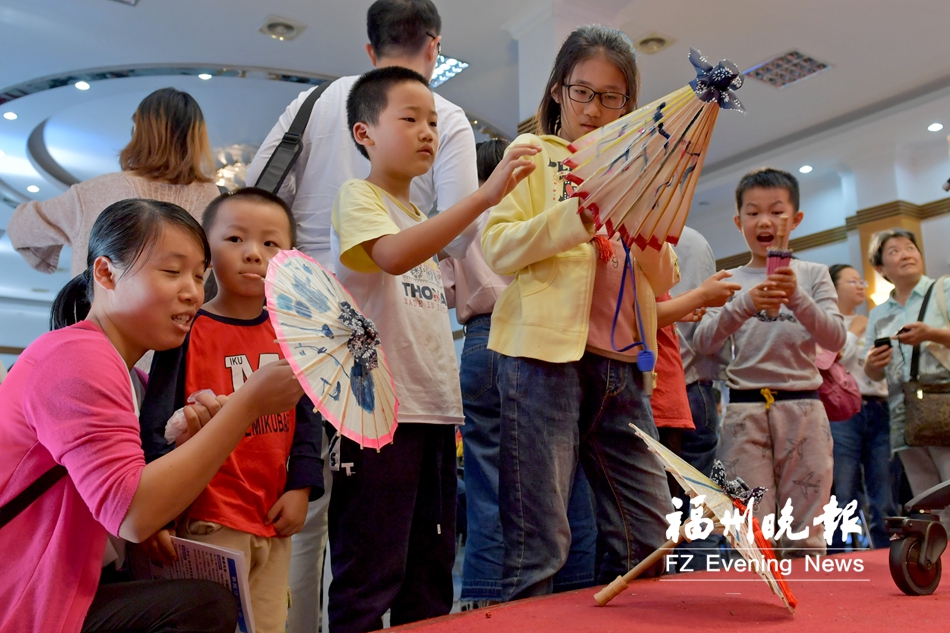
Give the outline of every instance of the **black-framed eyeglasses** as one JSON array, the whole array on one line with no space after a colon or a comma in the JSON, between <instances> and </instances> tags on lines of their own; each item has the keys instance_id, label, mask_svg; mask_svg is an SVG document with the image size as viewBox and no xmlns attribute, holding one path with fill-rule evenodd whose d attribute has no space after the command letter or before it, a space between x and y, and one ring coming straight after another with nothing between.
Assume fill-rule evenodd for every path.
<instances>
[{"instance_id":1,"label":"black-framed eyeglasses","mask_svg":"<svg viewBox=\"0 0 950 633\"><path fill-rule=\"evenodd\" d=\"M590 103L595 97L599 98L600 102L605 108L618 110L624 108L629 98L628 95L616 92L601 92L595 91L585 86L576 84L574 85L565 84L569 98L573 101L580 103Z\"/></svg>"},{"instance_id":2,"label":"black-framed eyeglasses","mask_svg":"<svg viewBox=\"0 0 950 633\"><path fill-rule=\"evenodd\" d=\"M437 44L437 55L440 56L442 55L441 44L440 40ZM430 32L426 31L426 35L432 38L432 39L436 39L439 37L436 35L434 35Z\"/></svg>"}]
</instances>

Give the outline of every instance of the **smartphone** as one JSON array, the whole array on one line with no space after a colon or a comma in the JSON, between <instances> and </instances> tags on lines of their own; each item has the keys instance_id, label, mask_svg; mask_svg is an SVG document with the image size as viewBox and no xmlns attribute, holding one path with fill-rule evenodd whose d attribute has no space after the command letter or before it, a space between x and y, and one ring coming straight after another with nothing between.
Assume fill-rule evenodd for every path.
<instances>
[{"instance_id":1,"label":"smartphone","mask_svg":"<svg viewBox=\"0 0 950 633\"><path fill-rule=\"evenodd\" d=\"M874 348L881 347L891 347L892 343L891 339L887 337L884 337L875 339L874 344Z\"/></svg>"}]
</instances>

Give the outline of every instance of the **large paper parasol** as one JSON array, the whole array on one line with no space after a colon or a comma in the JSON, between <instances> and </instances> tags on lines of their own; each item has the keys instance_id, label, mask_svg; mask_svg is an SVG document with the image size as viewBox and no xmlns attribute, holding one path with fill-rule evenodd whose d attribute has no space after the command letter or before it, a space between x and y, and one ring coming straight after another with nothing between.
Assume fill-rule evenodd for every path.
<instances>
[{"instance_id":1,"label":"large paper parasol","mask_svg":"<svg viewBox=\"0 0 950 633\"><path fill-rule=\"evenodd\" d=\"M398 405L394 382L383 352L375 325L361 314L354 299L332 274L311 258L298 251L281 251L270 261L265 282L267 305L281 348L306 392L326 419L343 435L364 447L379 448L393 441Z\"/></svg>"},{"instance_id":2,"label":"large paper parasol","mask_svg":"<svg viewBox=\"0 0 950 633\"><path fill-rule=\"evenodd\" d=\"M642 249L649 246L659 250L665 242L676 244L684 226L718 113L720 109L745 111L733 91L742 85L743 77L734 63L725 59L714 67L695 49L690 49L689 59L697 72L697 78L684 87L574 141L568 147L574 154L563 162L572 171L564 177L577 185L574 195L581 199L580 207L591 211L597 228L606 227L609 237L618 232L628 247L635 243Z\"/></svg>"},{"instance_id":3,"label":"large paper parasol","mask_svg":"<svg viewBox=\"0 0 950 633\"><path fill-rule=\"evenodd\" d=\"M706 517L712 519L719 529L726 512L745 514L749 499L760 499L765 490L760 488L750 490L741 479L726 482L724 470L720 462L716 462L712 475L719 483L705 476L670 450L635 426L630 424L637 434L659 458L666 470L670 472L691 498L705 494ZM726 539L759 574L775 594L780 597L789 610L794 613L797 601L780 572L776 561L773 549L762 533L757 519L750 517L752 530L729 528ZM653 564L676 543L672 539L662 546L623 577L619 577L595 596L599 604L604 605L626 588L627 583Z\"/></svg>"}]
</instances>

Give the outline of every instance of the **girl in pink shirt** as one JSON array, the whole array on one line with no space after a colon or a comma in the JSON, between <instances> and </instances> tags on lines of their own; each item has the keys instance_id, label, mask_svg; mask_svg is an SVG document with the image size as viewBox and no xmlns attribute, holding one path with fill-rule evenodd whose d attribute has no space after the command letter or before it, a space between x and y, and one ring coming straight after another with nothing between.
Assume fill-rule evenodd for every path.
<instances>
[{"instance_id":1,"label":"girl in pink shirt","mask_svg":"<svg viewBox=\"0 0 950 633\"><path fill-rule=\"evenodd\" d=\"M0 529L0 633L63 632L131 629L145 631L235 631L237 605L227 590L203 581L149 581L99 585L108 533L133 542L142 542L183 511L198 496L256 418L291 408L303 394L286 362L271 364L255 373L230 399L206 397L185 411L193 437L178 449L146 466L141 446L133 365L149 349L162 350L180 346L204 297L202 279L211 254L202 229L186 211L170 203L131 199L108 206L92 228L86 269L59 293L53 307L53 331L40 337L22 354L0 387L0 506L4 506L50 469L61 464L67 473Z\"/></svg>"}]
</instances>

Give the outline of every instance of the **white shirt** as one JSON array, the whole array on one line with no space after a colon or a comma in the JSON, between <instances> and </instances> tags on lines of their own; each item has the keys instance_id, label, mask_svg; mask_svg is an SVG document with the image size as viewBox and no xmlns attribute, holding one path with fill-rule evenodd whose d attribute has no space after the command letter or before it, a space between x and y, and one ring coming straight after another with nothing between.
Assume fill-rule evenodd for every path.
<instances>
[{"instance_id":1,"label":"white shirt","mask_svg":"<svg viewBox=\"0 0 950 633\"><path fill-rule=\"evenodd\" d=\"M399 423L463 424L463 417L458 367L439 266L432 258L400 275L391 275L380 270L362 247L363 242L408 229L427 219L415 206L408 210L383 190L363 180L346 182L340 189L332 215L332 249L336 276L353 297L364 315L376 324L386 359L394 380L399 404L397 418Z\"/></svg>"},{"instance_id":2,"label":"white shirt","mask_svg":"<svg viewBox=\"0 0 950 633\"><path fill-rule=\"evenodd\" d=\"M334 265L330 250L331 212L338 188L349 179L366 179L371 165L359 152L347 125L346 100L359 76L348 76L336 80L317 100L302 139L303 147L298 159L282 185L279 195L290 205L297 223L297 248L332 270ZM434 94L438 119L439 145L433 166L427 173L412 180L411 201L427 215L438 204L438 212L444 211L478 189L474 133L464 111L439 95ZM311 88L298 96L287 108L264 141L247 170L247 183L256 183L270 157L289 127L308 94L315 88ZM462 258L475 233L474 223L445 249L452 256Z\"/></svg>"}]
</instances>

